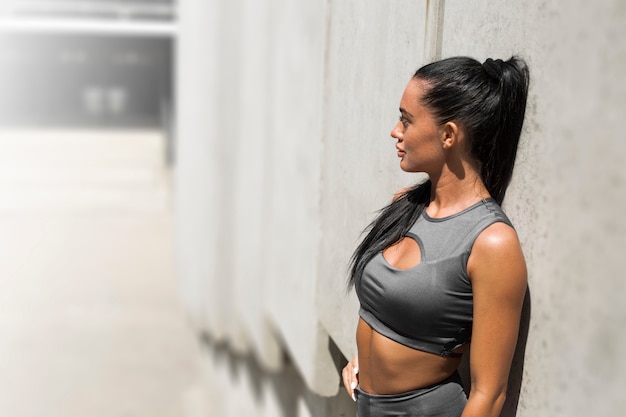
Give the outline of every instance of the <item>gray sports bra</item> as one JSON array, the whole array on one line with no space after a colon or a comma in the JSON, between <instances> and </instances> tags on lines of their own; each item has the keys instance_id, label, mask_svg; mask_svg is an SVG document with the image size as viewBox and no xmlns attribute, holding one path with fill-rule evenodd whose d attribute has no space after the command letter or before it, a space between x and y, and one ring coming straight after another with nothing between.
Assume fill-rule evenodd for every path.
<instances>
[{"instance_id":1,"label":"gray sports bra","mask_svg":"<svg viewBox=\"0 0 626 417\"><path fill-rule=\"evenodd\" d=\"M452 351L470 341L473 316L473 297L471 283L467 273L467 263L474 241L483 230L493 223L502 222L512 226L510 221L493 198L487 198L456 214L443 218L432 218L424 211L406 235L415 239L420 248L421 262L409 270L394 268L384 258L381 251L367 264L361 276L355 281L355 289L361 305L359 314L375 331L397 342L415 349L446 356L460 356Z\"/></svg>"}]
</instances>

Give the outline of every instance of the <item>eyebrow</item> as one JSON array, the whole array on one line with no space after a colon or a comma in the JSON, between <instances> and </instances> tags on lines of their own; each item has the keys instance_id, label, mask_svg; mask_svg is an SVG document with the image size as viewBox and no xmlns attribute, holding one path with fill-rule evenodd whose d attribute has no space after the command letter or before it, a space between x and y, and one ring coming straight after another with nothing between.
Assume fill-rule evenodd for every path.
<instances>
[{"instance_id":1,"label":"eyebrow","mask_svg":"<svg viewBox=\"0 0 626 417\"><path fill-rule=\"evenodd\" d=\"M415 117L413 115L401 107L399 109L400 113L404 114L402 115L407 115L411 117Z\"/></svg>"}]
</instances>

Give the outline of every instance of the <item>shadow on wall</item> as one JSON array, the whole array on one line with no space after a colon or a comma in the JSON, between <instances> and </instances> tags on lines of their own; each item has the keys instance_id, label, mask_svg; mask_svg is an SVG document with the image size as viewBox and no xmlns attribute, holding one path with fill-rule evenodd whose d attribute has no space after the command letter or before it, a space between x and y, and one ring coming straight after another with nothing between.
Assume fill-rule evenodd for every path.
<instances>
[{"instance_id":1,"label":"shadow on wall","mask_svg":"<svg viewBox=\"0 0 626 417\"><path fill-rule=\"evenodd\" d=\"M517 411L521 389L523 376L525 355L530 323L531 311L531 297L530 290L527 289L522 309L518 339L517 344L512 363L510 375L508 383L507 398L501 413L501 417L515 417Z\"/></svg>"},{"instance_id":2,"label":"shadow on wall","mask_svg":"<svg viewBox=\"0 0 626 417\"><path fill-rule=\"evenodd\" d=\"M225 342L214 341L210 336L205 334L200 338L208 373L208 397L210 401L210 416L229 416L249 415L275 417L325 417L330 416L351 417L356 415L356 405L341 386L338 394L333 397L319 396L308 389L291 359L285 353L282 369L276 372L263 370L252 353L238 354ZM333 341L329 337L329 349L335 359L338 375L347 362Z\"/></svg>"},{"instance_id":3,"label":"shadow on wall","mask_svg":"<svg viewBox=\"0 0 626 417\"><path fill-rule=\"evenodd\" d=\"M524 300L521 315L520 326L518 334L518 340L514 354L509 377L506 400L501 413L499 417L515 417L517 412L522 383L524 367L524 362L530 322L531 310L531 299L530 290L527 289ZM469 354L465 354L459 368L459 372L463 380L466 393L469 393L470 384L469 361Z\"/></svg>"}]
</instances>

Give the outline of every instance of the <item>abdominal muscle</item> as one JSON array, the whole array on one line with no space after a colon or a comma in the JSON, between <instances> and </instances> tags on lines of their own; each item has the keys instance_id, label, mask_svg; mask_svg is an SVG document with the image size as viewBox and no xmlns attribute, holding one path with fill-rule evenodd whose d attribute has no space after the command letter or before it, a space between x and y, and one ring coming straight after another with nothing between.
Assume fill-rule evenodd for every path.
<instances>
[{"instance_id":1,"label":"abdominal muscle","mask_svg":"<svg viewBox=\"0 0 626 417\"><path fill-rule=\"evenodd\" d=\"M384 395L401 393L429 386L444 380L455 372L462 358L452 357L444 357L434 354L414 349L398 343L374 331L361 317L357 329L357 341L359 365L359 385L362 390L369 393Z\"/></svg>"}]
</instances>

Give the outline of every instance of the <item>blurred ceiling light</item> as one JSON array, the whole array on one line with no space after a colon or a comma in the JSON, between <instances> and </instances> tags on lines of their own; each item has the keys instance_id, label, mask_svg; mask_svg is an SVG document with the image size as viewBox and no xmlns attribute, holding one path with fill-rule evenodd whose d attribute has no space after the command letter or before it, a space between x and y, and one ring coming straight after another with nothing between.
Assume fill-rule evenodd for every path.
<instances>
[{"instance_id":1,"label":"blurred ceiling light","mask_svg":"<svg viewBox=\"0 0 626 417\"><path fill-rule=\"evenodd\" d=\"M79 0L4 0L0 10L0 14L40 16L60 15L107 16L111 18L136 19L159 19L172 20L176 13L176 7L171 2L126 0L127 1L113 0L105 1Z\"/></svg>"},{"instance_id":2,"label":"blurred ceiling light","mask_svg":"<svg viewBox=\"0 0 626 417\"><path fill-rule=\"evenodd\" d=\"M37 19L0 19L0 32L54 33L83 34L116 35L151 37L174 37L176 34L176 25L172 23L150 23L128 22L114 22L98 20L54 19L47 19L43 18Z\"/></svg>"},{"instance_id":3,"label":"blurred ceiling light","mask_svg":"<svg viewBox=\"0 0 626 417\"><path fill-rule=\"evenodd\" d=\"M132 0L121 1L117 0L102 1L84 0L4 0L0 6L0 32L53 33L115 35L151 37L174 37L176 33L176 6L171 2L151 2Z\"/></svg>"}]
</instances>

